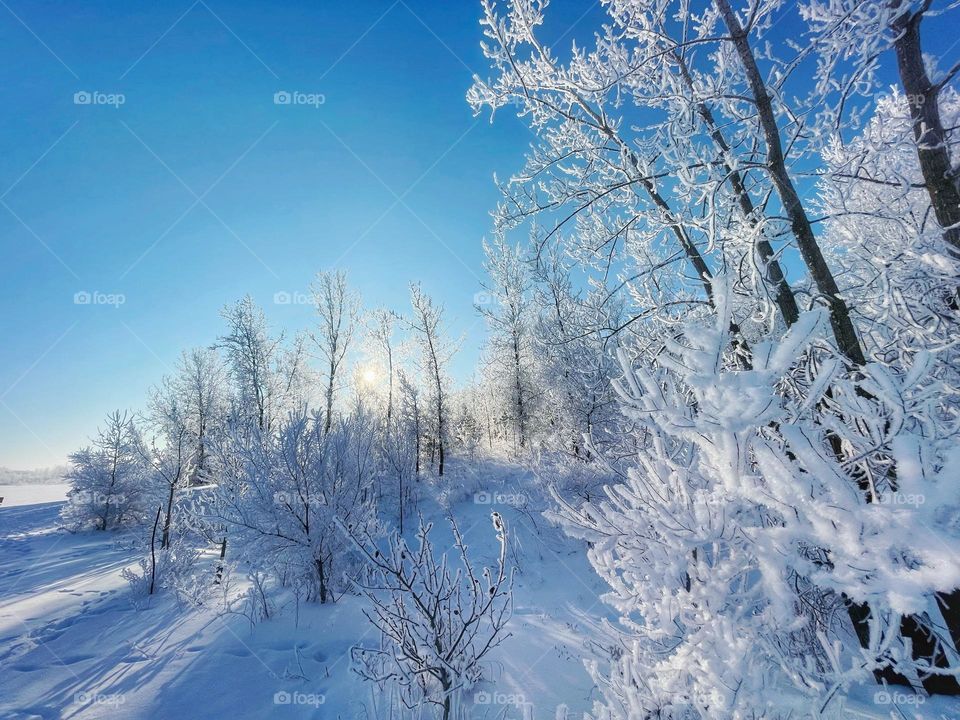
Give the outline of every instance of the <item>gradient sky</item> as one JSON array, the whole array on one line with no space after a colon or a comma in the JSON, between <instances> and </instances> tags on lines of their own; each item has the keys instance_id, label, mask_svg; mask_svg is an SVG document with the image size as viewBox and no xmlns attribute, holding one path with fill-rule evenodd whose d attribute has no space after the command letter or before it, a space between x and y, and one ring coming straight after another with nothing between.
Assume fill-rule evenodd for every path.
<instances>
[{"instance_id":1,"label":"gradient sky","mask_svg":"<svg viewBox=\"0 0 960 720\"><path fill-rule=\"evenodd\" d=\"M0 467L31 468L60 463L91 434L107 411L142 406L147 389L170 369L182 349L209 343L223 330L218 310L249 291L277 329L310 327L311 308L273 303L275 292L303 293L318 269L344 266L368 306L406 307L408 281L417 280L447 307L454 330L468 337L453 369L456 379L470 376L484 332L471 305L480 283L481 240L490 230L489 212L498 200L492 173L505 176L518 167L531 137L520 122L504 112L492 126L487 116L475 118L464 99L473 71L487 75L480 49L479 1L336 2L159 1L28 2L9 0L0 9L2 139L0 143L0 304ZM558 3L548 31L556 39L585 12L583 3ZM276 91L323 94L319 107L273 104ZM74 303L75 292L123 294L123 305ZM76 104L77 92L124 95L124 104Z\"/></svg>"},{"instance_id":2,"label":"gradient sky","mask_svg":"<svg viewBox=\"0 0 960 720\"><path fill-rule=\"evenodd\" d=\"M505 109L492 126L487 115L475 119L464 98L473 73L489 74L480 50L480 0L298 0L279 3L213 0L94 0L90 2L0 0L0 41L5 61L0 67L0 258L0 466L26 469L62 463L113 408L141 408L147 391L173 365L182 349L211 343L222 331L219 309L249 292L263 306L274 329L306 329L314 320L309 306L274 304L275 293L304 293L318 269L345 267L367 306L407 307L408 282L415 280L446 306L454 332L467 338L452 368L456 380L469 378L477 360L484 331L472 305L480 286L481 240L490 230L489 212L499 199L491 177L516 171L532 138L525 126ZM602 12L597 2L562 0L551 6L542 37L563 46L595 28ZM273 94L282 91L324 95L323 105L276 105ZM76 92L123 94L123 105L75 103ZM124 295L123 305L74 303L79 292ZM955 37L926 37L929 49L955 55ZM800 30L795 9L777 31L788 35Z\"/></svg>"}]
</instances>

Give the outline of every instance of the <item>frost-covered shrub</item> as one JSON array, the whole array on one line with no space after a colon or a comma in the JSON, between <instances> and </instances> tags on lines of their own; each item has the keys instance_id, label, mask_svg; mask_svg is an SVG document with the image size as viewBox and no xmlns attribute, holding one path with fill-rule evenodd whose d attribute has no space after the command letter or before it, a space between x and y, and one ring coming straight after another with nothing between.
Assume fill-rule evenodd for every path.
<instances>
[{"instance_id":1,"label":"frost-covered shrub","mask_svg":"<svg viewBox=\"0 0 960 720\"><path fill-rule=\"evenodd\" d=\"M144 521L150 513L151 501L147 496L141 437L132 419L128 414L117 411L110 414L91 446L70 454L70 467L65 477L71 486L61 517L67 527L77 530L89 529L106 530L136 525Z\"/></svg>"},{"instance_id":2,"label":"frost-covered shrub","mask_svg":"<svg viewBox=\"0 0 960 720\"><path fill-rule=\"evenodd\" d=\"M602 495L604 486L615 480L618 474L599 457L594 462L588 462L565 455L552 455L541 457L541 462L536 470L538 480L542 487L549 488L574 505L581 502L595 500Z\"/></svg>"},{"instance_id":3,"label":"frost-covered shrub","mask_svg":"<svg viewBox=\"0 0 960 720\"><path fill-rule=\"evenodd\" d=\"M377 684L383 693L395 693L406 708L433 708L442 720L460 717L460 698L482 675L481 662L486 654L510 635L504 630L512 612L512 573L506 569L507 531L500 514L493 512L492 517L499 549L496 567L476 572L468 558L467 550L456 523L452 522L457 562L451 562L447 554L437 554L429 537L432 526L421 520L414 549L399 535L392 536L382 550L369 534L354 533L355 543L369 564L372 577L357 583L370 602L370 609L363 612L381 634L379 647L356 646L351 651L355 669L362 677Z\"/></svg>"},{"instance_id":4,"label":"frost-covered shrub","mask_svg":"<svg viewBox=\"0 0 960 720\"><path fill-rule=\"evenodd\" d=\"M941 670L914 659L898 632L904 614L927 619L937 616L934 594L960 587L960 534L957 529L957 498L947 475L958 459L951 428L932 421L936 398L946 390L928 377L928 359L921 355L904 373L873 364L850 376L819 337L824 320L820 312L807 313L781 340L754 343L748 369L730 360L727 319L721 314L714 327L691 325L645 369L633 369L623 356L626 375L618 387L627 418L635 422L641 451L625 482L607 488L603 499L577 506L560 499L559 518L570 532L592 542L589 559L612 590L604 597L620 612L626 650L608 671L590 666L606 700L595 708L596 717L615 719L646 717L741 717L806 712L842 695L845 688L889 664L910 679ZM870 607L868 647L861 649L845 611L850 600Z\"/></svg>"},{"instance_id":5,"label":"frost-covered shrub","mask_svg":"<svg viewBox=\"0 0 960 720\"><path fill-rule=\"evenodd\" d=\"M415 516L421 485L416 471L418 446L414 425L398 414L390 419L381 433L377 449L382 470L378 478L378 509L381 515L397 525L402 533L406 520Z\"/></svg>"},{"instance_id":6,"label":"frost-covered shrub","mask_svg":"<svg viewBox=\"0 0 960 720\"><path fill-rule=\"evenodd\" d=\"M143 548L138 571L124 569L121 574L128 583L136 603L146 596L166 590L175 592L177 596L194 603L201 601L211 581L211 577L197 575L198 550L179 540L172 542L168 548L159 548L159 541L151 554L149 546Z\"/></svg>"},{"instance_id":7,"label":"frost-covered shrub","mask_svg":"<svg viewBox=\"0 0 960 720\"><path fill-rule=\"evenodd\" d=\"M376 469L370 449L373 426L357 414L333 423L327 432L324 417L301 409L288 415L275 432L263 432L245 425L235 430L217 450L221 469L216 512L232 540L252 565L300 587L309 587L308 599L330 603L354 561L350 543L337 526L337 521L362 531L374 523L374 481Z\"/></svg>"},{"instance_id":8,"label":"frost-covered shrub","mask_svg":"<svg viewBox=\"0 0 960 720\"><path fill-rule=\"evenodd\" d=\"M254 571L248 575L249 585L244 593L239 599L240 613L247 617L252 627L261 621L270 619L275 612L275 607L268 590L269 580L265 573Z\"/></svg>"}]
</instances>

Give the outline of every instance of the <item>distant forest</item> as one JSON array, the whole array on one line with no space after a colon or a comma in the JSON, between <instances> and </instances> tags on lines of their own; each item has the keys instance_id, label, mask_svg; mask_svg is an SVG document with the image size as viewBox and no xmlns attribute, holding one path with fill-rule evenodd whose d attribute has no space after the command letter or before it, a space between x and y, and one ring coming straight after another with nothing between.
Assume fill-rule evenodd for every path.
<instances>
[{"instance_id":1,"label":"distant forest","mask_svg":"<svg viewBox=\"0 0 960 720\"><path fill-rule=\"evenodd\" d=\"M64 482L64 476L68 468L67 466L57 466L30 470L17 470L4 467L0 467L0 485L41 484L46 484Z\"/></svg>"}]
</instances>

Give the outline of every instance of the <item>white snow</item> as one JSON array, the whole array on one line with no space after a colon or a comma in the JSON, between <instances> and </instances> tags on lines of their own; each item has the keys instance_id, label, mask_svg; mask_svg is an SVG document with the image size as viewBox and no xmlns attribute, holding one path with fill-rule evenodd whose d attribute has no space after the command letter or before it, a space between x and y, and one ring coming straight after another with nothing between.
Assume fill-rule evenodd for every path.
<instances>
[{"instance_id":1,"label":"white snow","mask_svg":"<svg viewBox=\"0 0 960 720\"><path fill-rule=\"evenodd\" d=\"M346 595L331 605L302 605L251 628L245 617L221 613L214 601L207 607L191 607L168 594L157 596L148 607L135 608L121 571L139 559L118 533L71 533L59 528L59 502L51 502L47 487L24 487L14 506L0 508L0 717L5 719L214 718L339 718L370 717L363 705L373 706L371 687L350 670L349 648L358 641L376 643L377 635L362 614L362 599ZM609 616L599 598L605 587L587 563L584 546L547 524L536 509L497 504L498 498L516 502L516 487L531 479L510 468L498 468L499 477L485 482L494 502L467 496L451 505L475 561L491 563L497 547L490 523L490 510L501 512L513 533L512 561L517 563L514 615L508 627L513 634L493 655L486 668L487 679L470 693L475 718L554 718L557 705L565 703L575 718L590 708L595 690L581 661L592 654L584 619ZM425 513L434 517L438 531L444 524L439 507Z\"/></svg>"},{"instance_id":2,"label":"white snow","mask_svg":"<svg viewBox=\"0 0 960 720\"><path fill-rule=\"evenodd\" d=\"M34 484L0 485L0 498L3 498L0 508L64 501L71 486L66 483L54 483L52 484Z\"/></svg>"}]
</instances>

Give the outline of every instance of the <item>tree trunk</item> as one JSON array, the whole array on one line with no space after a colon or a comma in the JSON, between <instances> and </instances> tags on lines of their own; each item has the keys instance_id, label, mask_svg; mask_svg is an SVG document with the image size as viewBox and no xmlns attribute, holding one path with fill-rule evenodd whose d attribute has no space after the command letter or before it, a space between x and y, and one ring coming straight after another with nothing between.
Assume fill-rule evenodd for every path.
<instances>
[{"instance_id":1,"label":"tree trunk","mask_svg":"<svg viewBox=\"0 0 960 720\"><path fill-rule=\"evenodd\" d=\"M394 377L392 351L388 344L388 350L387 354L388 358L388 388L387 423L387 430L388 436L392 428L393 400L393 375Z\"/></svg>"},{"instance_id":2,"label":"tree trunk","mask_svg":"<svg viewBox=\"0 0 960 720\"><path fill-rule=\"evenodd\" d=\"M891 26L897 36L894 44L900 78L910 109L919 164L937 221L943 230L944 238L956 253L960 255L960 197L946 142L946 135L940 114L938 99L940 86L933 84L927 74L920 41L920 24L929 1L916 13L909 13L909 4L901 0L891 0L890 7L903 11L892 21Z\"/></svg>"},{"instance_id":3,"label":"tree trunk","mask_svg":"<svg viewBox=\"0 0 960 720\"><path fill-rule=\"evenodd\" d=\"M840 296L838 287L814 235L811 224L787 170L780 134L772 104L747 36L728 0L714 0L725 22L747 78L755 104L767 151L766 167L789 220L803 260L817 288L829 306L831 326L840 351L855 365L863 365L866 361L846 303Z\"/></svg>"},{"instance_id":4,"label":"tree trunk","mask_svg":"<svg viewBox=\"0 0 960 720\"><path fill-rule=\"evenodd\" d=\"M195 469L193 473L193 484L201 484L206 476L206 466L205 429L205 425L201 425L198 435L197 460Z\"/></svg>"},{"instance_id":5,"label":"tree trunk","mask_svg":"<svg viewBox=\"0 0 960 720\"><path fill-rule=\"evenodd\" d=\"M332 423L332 415L334 391L334 378L336 369L333 361L331 359L329 371L329 380L326 392L326 414L324 426L324 435L330 431Z\"/></svg>"},{"instance_id":6,"label":"tree trunk","mask_svg":"<svg viewBox=\"0 0 960 720\"><path fill-rule=\"evenodd\" d=\"M438 453L438 476L442 477L444 473L444 434L445 422L441 379L439 373L439 365L436 363L437 373L436 379L438 396L437 411L437 428L436 449Z\"/></svg>"},{"instance_id":7,"label":"tree trunk","mask_svg":"<svg viewBox=\"0 0 960 720\"><path fill-rule=\"evenodd\" d=\"M155 538L160 516L162 512L162 505L158 506L158 510L153 527L151 538L151 579L148 594L152 595L154 593L155 585L156 566L155 551Z\"/></svg>"},{"instance_id":8,"label":"tree trunk","mask_svg":"<svg viewBox=\"0 0 960 720\"><path fill-rule=\"evenodd\" d=\"M448 670L444 669L443 668L440 680L443 694L443 705L442 720L450 720L451 714L451 702L452 686L453 684Z\"/></svg>"},{"instance_id":9,"label":"tree trunk","mask_svg":"<svg viewBox=\"0 0 960 720\"><path fill-rule=\"evenodd\" d=\"M758 220L755 215L755 207L743 181L743 177L731 159L730 147L718 126L712 112L703 100L696 103L697 111L708 130L710 136L722 155L724 168L745 221L752 227L756 227ZM757 250L764 267L763 279L766 285L772 287L777 305L787 326L793 325L799 319L799 311L793 292L786 280L782 269L768 240L762 238L757 241ZM679 53L673 52L692 97L694 89L693 81L683 57Z\"/></svg>"},{"instance_id":10,"label":"tree trunk","mask_svg":"<svg viewBox=\"0 0 960 720\"><path fill-rule=\"evenodd\" d=\"M219 584L221 583L224 570L224 563L227 543L227 539L225 536L222 541L220 556L220 560L218 565L214 584Z\"/></svg>"},{"instance_id":11,"label":"tree trunk","mask_svg":"<svg viewBox=\"0 0 960 720\"><path fill-rule=\"evenodd\" d=\"M525 434L524 415L525 411L523 398L521 368L519 341L516 333L514 333L513 340L513 348L515 379L515 384L517 412L517 425L519 437L519 449L525 448Z\"/></svg>"},{"instance_id":12,"label":"tree trunk","mask_svg":"<svg viewBox=\"0 0 960 720\"><path fill-rule=\"evenodd\" d=\"M174 496L175 483L170 483L167 505L167 509L162 538L161 549L169 548L170 536L170 531L172 515L172 504Z\"/></svg>"},{"instance_id":13,"label":"tree trunk","mask_svg":"<svg viewBox=\"0 0 960 720\"><path fill-rule=\"evenodd\" d=\"M442 477L444 473L444 445L442 437L438 438L438 476Z\"/></svg>"},{"instance_id":14,"label":"tree trunk","mask_svg":"<svg viewBox=\"0 0 960 720\"><path fill-rule=\"evenodd\" d=\"M417 407L415 410L414 428L415 434L415 475L418 483L421 469L421 436L420 427L419 410Z\"/></svg>"},{"instance_id":15,"label":"tree trunk","mask_svg":"<svg viewBox=\"0 0 960 720\"><path fill-rule=\"evenodd\" d=\"M315 558L315 566L317 570L319 587L319 597L321 604L327 603L328 592L325 569L322 558Z\"/></svg>"}]
</instances>

